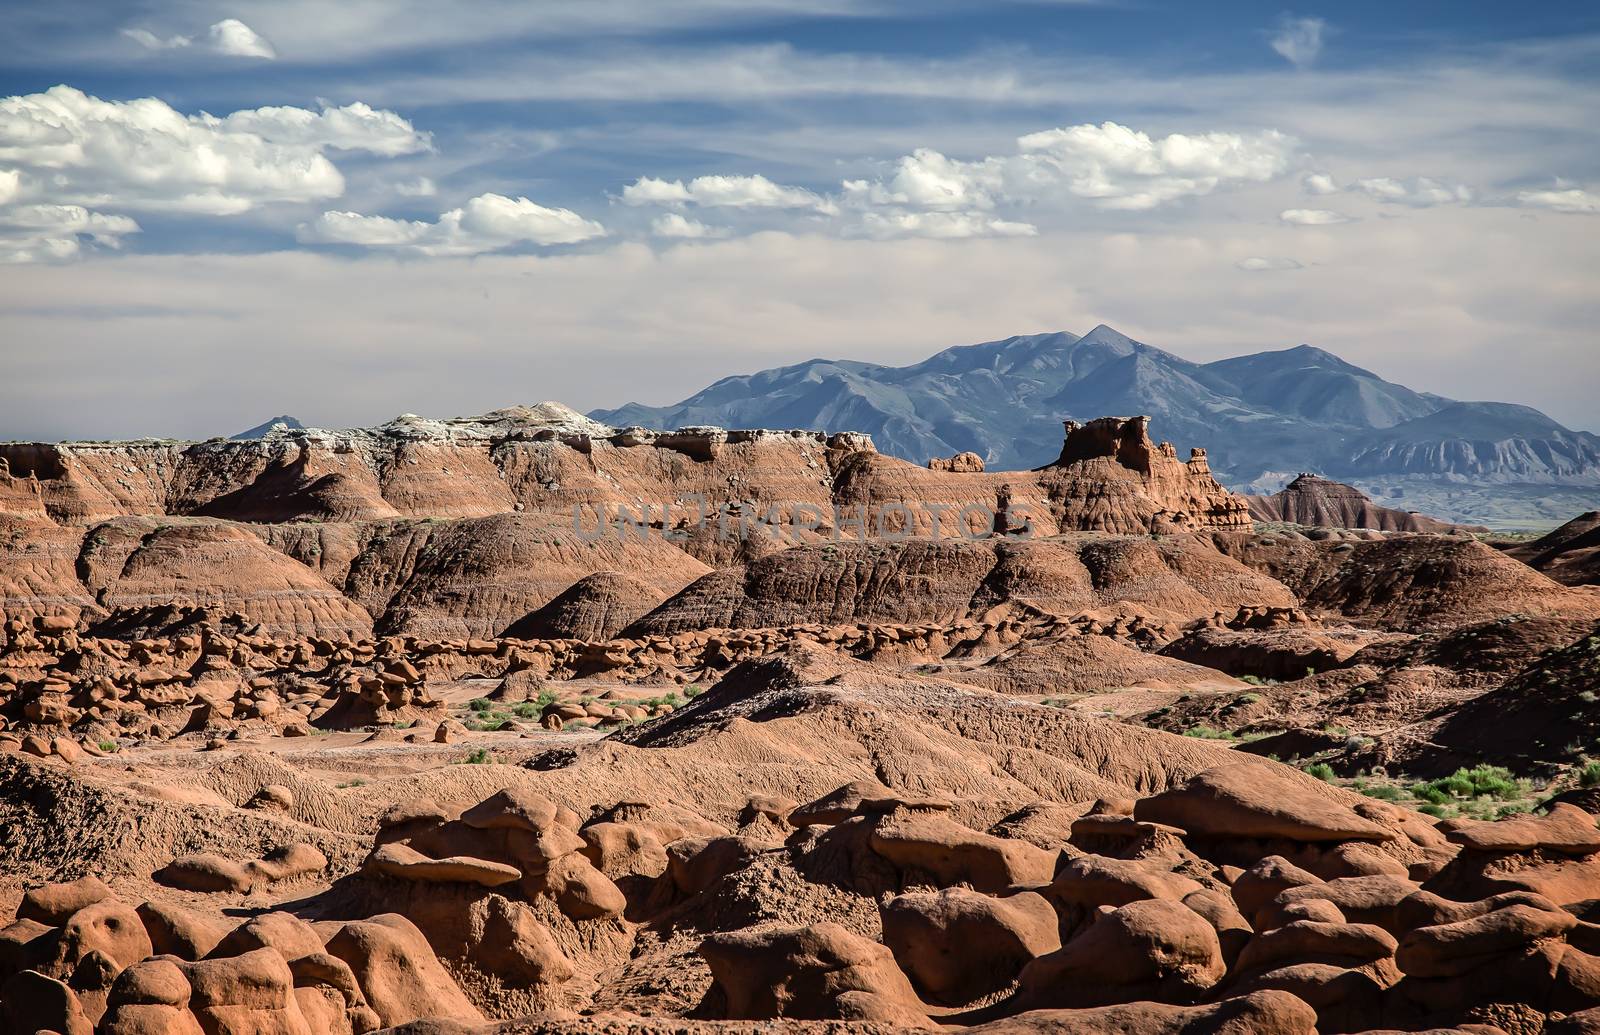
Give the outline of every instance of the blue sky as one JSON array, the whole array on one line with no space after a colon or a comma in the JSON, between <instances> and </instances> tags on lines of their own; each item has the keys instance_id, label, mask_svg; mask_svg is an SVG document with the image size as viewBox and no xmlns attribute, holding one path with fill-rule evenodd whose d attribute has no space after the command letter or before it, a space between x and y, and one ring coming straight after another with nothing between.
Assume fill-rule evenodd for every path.
<instances>
[{"instance_id":1,"label":"blue sky","mask_svg":"<svg viewBox=\"0 0 1600 1035\"><path fill-rule=\"evenodd\" d=\"M0 76L0 341L0 437L208 436L287 410L312 423L351 426L409 411L444 415L554 397L577 407L672 401L723 375L821 355L900 363L951 344L1103 322L1197 360L1311 342L1421 390L1532 403L1571 426L1595 428L1600 208L1600 8L1592 4L1368 3L1329 5L828 0L589 0L585 3L24 3L11 9Z\"/></svg>"}]
</instances>

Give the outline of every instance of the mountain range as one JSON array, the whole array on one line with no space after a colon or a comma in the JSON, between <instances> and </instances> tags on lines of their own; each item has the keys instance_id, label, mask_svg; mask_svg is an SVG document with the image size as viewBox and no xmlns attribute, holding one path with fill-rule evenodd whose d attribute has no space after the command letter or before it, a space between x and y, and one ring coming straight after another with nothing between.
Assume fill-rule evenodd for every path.
<instances>
[{"instance_id":1,"label":"mountain range","mask_svg":"<svg viewBox=\"0 0 1600 1035\"><path fill-rule=\"evenodd\" d=\"M1241 491L1273 491L1298 472L1307 471L1359 485L1376 498L1418 510L1422 504L1447 518L1496 524L1564 519L1600 497L1600 436L1569 429L1534 408L1507 403L1459 401L1395 384L1309 344L1199 364L1101 325L1081 337L1067 332L1036 334L946 349L915 365L896 367L854 361L821 359L723 379L675 405L656 407L633 403L589 415L610 425L662 428L703 425L851 430L870 433L880 450L918 462L963 451L977 452L991 469L1025 469L1048 463L1059 453L1063 420L1144 413L1152 417L1152 434L1182 447L1203 445L1220 480Z\"/></svg>"}]
</instances>

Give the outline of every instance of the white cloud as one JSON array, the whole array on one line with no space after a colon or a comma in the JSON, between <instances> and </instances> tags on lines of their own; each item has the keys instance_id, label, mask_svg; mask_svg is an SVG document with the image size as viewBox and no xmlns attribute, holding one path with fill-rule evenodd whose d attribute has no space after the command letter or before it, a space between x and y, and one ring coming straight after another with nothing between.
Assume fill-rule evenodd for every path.
<instances>
[{"instance_id":1,"label":"white cloud","mask_svg":"<svg viewBox=\"0 0 1600 1035\"><path fill-rule=\"evenodd\" d=\"M1104 210L1143 211L1183 198L1206 195L1225 184L1265 182L1289 172L1296 141L1274 130L1251 134L1213 132L1156 137L1112 122L1049 129L1019 137L1017 153L966 160L953 158L930 148L918 148L898 159L883 178L844 180L836 200L803 188L779 185L761 176L703 176L687 181L642 177L623 189L620 200L629 205L804 209L830 216L847 212L860 214L838 226L845 234L877 238L911 236L948 238L1037 234L1035 222L998 213L1002 209L1061 209L1086 201Z\"/></svg>"},{"instance_id":2,"label":"white cloud","mask_svg":"<svg viewBox=\"0 0 1600 1035\"><path fill-rule=\"evenodd\" d=\"M1193 135L1176 133L1160 138L1111 122L1050 129L1018 138L1019 153L964 162L922 148L898 160L894 174L886 181L851 180L843 183L845 198L860 206L893 205L937 211L981 211L1007 204L1060 204L1083 198L1106 210L1147 210L1181 198L1206 195L1225 183L1268 181L1287 172L1294 148L1294 139L1273 131L1250 135L1216 132Z\"/></svg>"},{"instance_id":3,"label":"white cloud","mask_svg":"<svg viewBox=\"0 0 1600 1035\"><path fill-rule=\"evenodd\" d=\"M324 212L314 221L298 228L297 238L304 243L356 245L369 248L395 248L430 256L469 256L525 244L549 245L577 243L606 235L604 227L569 210L543 207L522 196L514 199L489 192L471 199L464 206L444 212L436 222L412 221L340 211Z\"/></svg>"},{"instance_id":4,"label":"white cloud","mask_svg":"<svg viewBox=\"0 0 1600 1035\"><path fill-rule=\"evenodd\" d=\"M269 42L243 22L232 17L213 24L207 30L203 46L210 51L226 56L268 59L276 59L276 51ZM195 45L196 37L177 35L162 37L147 29L136 27L123 29L122 34L150 50L166 50L187 48Z\"/></svg>"},{"instance_id":5,"label":"white cloud","mask_svg":"<svg viewBox=\"0 0 1600 1035\"><path fill-rule=\"evenodd\" d=\"M831 204L819 195L803 188L778 184L760 175L708 175L694 178L686 184L680 180L668 181L644 176L624 188L621 197L624 203L631 205L692 204L704 207L758 208L831 210Z\"/></svg>"},{"instance_id":6,"label":"white cloud","mask_svg":"<svg viewBox=\"0 0 1600 1035\"><path fill-rule=\"evenodd\" d=\"M0 170L0 205L4 205L16 199L20 192L21 175L19 170Z\"/></svg>"},{"instance_id":7,"label":"white cloud","mask_svg":"<svg viewBox=\"0 0 1600 1035\"><path fill-rule=\"evenodd\" d=\"M253 133L272 143L316 149L325 147L346 150L360 150L386 157L391 157L431 150L431 134L417 131L409 121L391 111L376 109L359 101L340 107L324 107L319 113L296 107L276 106L235 112L220 122L225 131Z\"/></svg>"},{"instance_id":8,"label":"white cloud","mask_svg":"<svg viewBox=\"0 0 1600 1035\"><path fill-rule=\"evenodd\" d=\"M78 257L82 250L81 238L87 238L102 247L119 248L123 236L141 231L139 225L129 217L97 213L76 205L35 204L0 207L0 262L64 261Z\"/></svg>"},{"instance_id":9,"label":"white cloud","mask_svg":"<svg viewBox=\"0 0 1600 1035\"><path fill-rule=\"evenodd\" d=\"M1031 224L994 218L983 213L934 211L914 212L892 209L885 211L868 211L862 218L861 229L867 236L880 239L899 237L919 237L941 239L956 239L982 237L1010 237L1035 236L1038 230Z\"/></svg>"},{"instance_id":10,"label":"white cloud","mask_svg":"<svg viewBox=\"0 0 1600 1035\"><path fill-rule=\"evenodd\" d=\"M722 228L712 227L675 212L667 212L653 219L651 223L651 232L655 235L661 237L688 239L701 239L725 236L727 231Z\"/></svg>"},{"instance_id":11,"label":"white cloud","mask_svg":"<svg viewBox=\"0 0 1600 1035\"><path fill-rule=\"evenodd\" d=\"M273 46L240 20L229 18L213 24L207 32L212 48L219 53L232 56L273 59L277 56Z\"/></svg>"},{"instance_id":12,"label":"white cloud","mask_svg":"<svg viewBox=\"0 0 1600 1035\"><path fill-rule=\"evenodd\" d=\"M425 176L420 176L412 180L399 182L394 187L395 193L403 197L433 197L437 192L437 187L433 180Z\"/></svg>"},{"instance_id":13,"label":"white cloud","mask_svg":"<svg viewBox=\"0 0 1600 1035\"><path fill-rule=\"evenodd\" d=\"M1234 264L1238 269L1249 272L1259 272L1282 271L1303 269L1304 265L1295 259L1283 257L1268 257L1252 256L1240 260Z\"/></svg>"},{"instance_id":14,"label":"white cloud","mask_svg":"<svg viewBox=\"0 0 1600 1035\"><path fill-rule=\"evenodd\" d=\"M1270 40L1271 48L1296 67L1304 68L1314 63L1323 49L1326 23L1323 19L1311 17L1297 18L1286 16L1280 20L1278 31Z\"/></svg>"},{"instance_id":15,"label":"white cloud","mask_svg":"<svg viewBox=\"0 0 1600 1035\"><path fill-rule=\"evenodd\" d=\"M193 38L189 36L177 35L163 38L144 28L124 28L122 34L148 49L157 50L177 49L190 46L193 42Z\"/></svg>"},{"instance_id":16,"label":"white cloud","mask_svg":"<svg viewBox=\"0 0 1600 1035\"><path fill-rule=\"evenodd\" d=\"M1358 179L1346 189L1365 194L1383 202L1403 204L1415 207L1429 207L1442 204L1464 203L1473 200L1473 191L1464 184L1447 184L1425 177L1415 177L1404 181L1386 177Z\"/></svg>"},{"instance_id":17,"label":"white cloud","mask_svg":"<svg viewBox=\"0 0 1600 1035\"><path fill-rule=\"evenodd\" d=\"M1103 209L1146 210L1183 197L1204 195L1228 182L1265 182L1287 173L1295 144L1294 139L1273 130L1251 135L1215 131L1196 135L1174 133L1157 139L1117 123L1107 122L1097 126L1088 124L1024 135L1017 141L1024 154L1006 168L1007 188L1017 194L1046 193L1059 183L1075 196L1094 199Z\"/></svg>"},{"instance_id":18,"label":"white cloud","mask_svg":"<svg viewBox=\"0 0 1600 1035\"><path fill-rule=\"evenodd\" d=\"M222 119L208 114L184 115L157 98L107 102L62 84L42 93L0 99L0 160L38 173L38 200L103 207L162 210L219 215L245 212L264 202L326 200L344 193L344 177L322 151L327 148L368 151L385 157L427 149L430 139L392 112L375 110L361 103L314 112L298 108L272 107L236 112Z\"/></svg>"},{"instance_id":19,"label":"white cloud","mask_svg":"<svg viewBox=\"0 0 1600 1035\"><path fill-rule=\"evenodd\" d=\"M1350 217L1334 211L1319 209L1296 208L1282 211L1279 217L1282 222L1293 225L1312 226L1332 225L1351 221Z\"/></svg>"},{"instance_id":20,"label":"white cloud","mask_svg":"<svg viewBox=\"0 0 1600 1035\"><path fill-rule=\"evenodd\" d=\"M871 183L867 181L846 181L843 186L847 194L861 196L873 204L897 204L937 210L956 210L992 207L999 184L998 170L992 158L970 163L951 159L932 149L922 148L898 160L895 174L885 183Z\"/></svg>"},{"instance_id":21,"label":"white cloud","mask_svg":"<svg viewBox=\"0 0 1600 1035\"><path fill-rule=\"evenodd\" d=\"M1302 187L1306 193L1317 196L1325 196L1337 193L1340 189L1332 176L1326 173L1318 172L1311 172L1304 175L1301 180Z\"/></svg>"},{"instance_id":22,"label":"white cloud","mask_svg":"<svg viewBox=\"0 0 1600 1035\"><path fill-rule=\"evenodd\" d=\"M1580 188L1568 188L1533 191L1522 191L1517 194L1517 201L1521 206L1544 208L1559 212L1573 214L1600 214L1600 194Z\"/></svg>"}]
</instances>

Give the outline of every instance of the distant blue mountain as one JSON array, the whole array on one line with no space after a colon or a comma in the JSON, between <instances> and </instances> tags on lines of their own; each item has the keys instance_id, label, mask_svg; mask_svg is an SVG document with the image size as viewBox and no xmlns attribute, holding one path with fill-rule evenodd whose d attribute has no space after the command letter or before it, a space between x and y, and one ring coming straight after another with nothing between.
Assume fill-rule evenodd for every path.
<instances>
[{"instance_id":1,"label":"distant blue mountain","mask_svg":"<svg viewBox=\"0 0 1600 1035\"><path fill-rule=\"evenodd\" d=\"M1333 477L1463 479L1480 482L1600 485L1600 436L1568 430L1535 409L1503 403L1459 402L1400 386L1308 344L1199 365L1101 325L1081 337L1061 331L946 349L919 363L903 367L820 359L719 381L678 404L656 408L635 403L589 415L608 424L669 428L692 425L862 431L871 434L880 450L917 462L968 450L979 453L992 469L1024 469L1049 463L1060 451L1062 420L1114 415L1150 414L1153 434L1181 447L1205 446L1217 474L1235 487L1270 482L1305 469Z\"/></svg>"},{"instance_id":2,"label":"distant blue mountain","mask_svg":"<svg viewBox=\"0 0 1600 1035\"><path fill-rule=\"evenodd\" d=\"M284 425L290 430L304 430L305 426L294 417L286 415L278 415L259 425L231 436L231 440L239 441L246 440L256 440L264 437L277 425Z\"/></svg>"}]
</instances>

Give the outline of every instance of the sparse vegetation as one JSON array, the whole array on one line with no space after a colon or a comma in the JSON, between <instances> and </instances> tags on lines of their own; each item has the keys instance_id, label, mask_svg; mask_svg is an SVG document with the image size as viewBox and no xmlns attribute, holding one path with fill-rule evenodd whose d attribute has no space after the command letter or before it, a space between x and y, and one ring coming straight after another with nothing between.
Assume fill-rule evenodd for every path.
<instances>
[{"instance_id":1,"label":"sparse vegetation","mask_svg":"<svg viewBox=\"0 0 1600 1035\"><path fill-rule=\"evenodd\" d=\"M493 761L492 756L489 750L485 748L478 748L472 752L462 760L462 764L488 764Z\"/></svg>"},{"instance_id":2,"label":"sparse vegetation","mask_svg":"<svg viewBox=\"0 0 1600 1035\"><path fill-rule=\"evenodd\" d=\"M1231 741L1237 739L1237 735L1231 732L1217 729L1207 725L1202 724L1191 727L1183 732L1183 736L1201 739Z\"/></svg>"},{"instance_id":3,"label":"sparse vegetation","mask_svg":"<svg viewBox=\"0 0 1600 1035\"><path fill-rule=\"evenodd\" d=\"M1304 768L1304 770L1308 775L1325 782L1333 782L1335 778L1334 772L1331 766L1325 763L1315 763Z\"/></svg>"}]
</instances>

